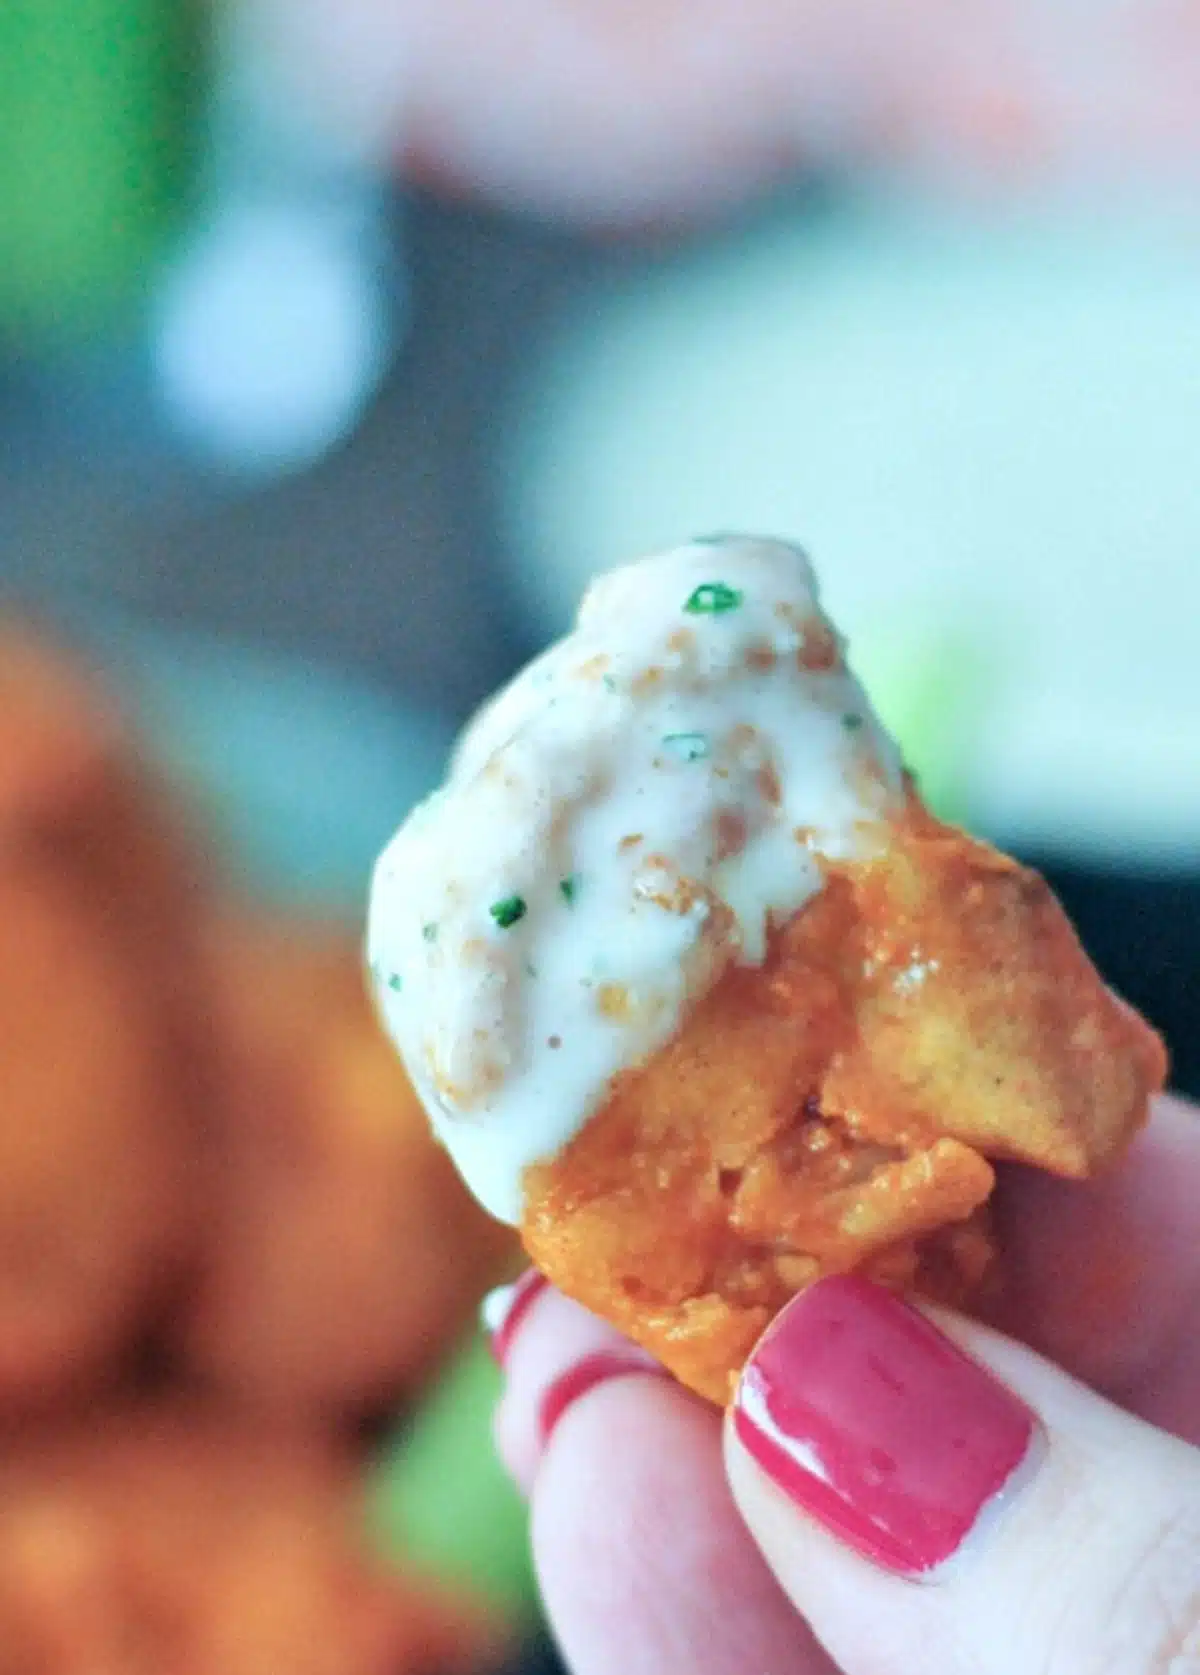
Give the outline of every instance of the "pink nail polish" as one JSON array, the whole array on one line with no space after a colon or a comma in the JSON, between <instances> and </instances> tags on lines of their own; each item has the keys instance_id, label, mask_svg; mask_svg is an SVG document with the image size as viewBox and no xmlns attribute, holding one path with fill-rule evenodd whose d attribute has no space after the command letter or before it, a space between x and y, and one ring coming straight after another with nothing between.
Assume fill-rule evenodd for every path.
<instances>
[{"instance_id":1,"label":"pink nail polish","mask_svg":"<svg viewBox=\"0 0 1200 1675\"><path fill-rule=\"evenodd\" d=\"M504 1367L518 1328L536 1299L548 1286L546 1279L535 1269L528 1269L515 1283L495 1289L485 1298L481 1312L484 1325L488 1332L491 1352L498 1365Z\"/></svg>"},{"instance_id":2,"label":"pink nail polish","mask_svg":"<svg viewBox=\"0 0 1200 1675\"><path fill-rule=\"evenodd\" d=\"M543 1393L539 1410L539 1432L543 1448L566 1412L585 1395L600 1384L636 1375L670 1378L665 1369L647 1353L632 1345L616 1349L595 1351L569 1366Z\"/></svg>"},{"instance_id":3,"label":"pink nail polish","mask_svg":"<svg viewBox=\"0 0 1200 1675\"><path fill-rule=\"evenodd\" d=\"M832 1277L812 1286L789 1303L759 1344L740 1381L732 1416L737 1437L766 1474L804 1511L863 1556L895 1574L925 1576L956 1553L985 1512L1009 1487L1039 1431L1036 1419L1021 1401L917 1312L895 1296L854 1277Z\"/></svg>"}]
</instances>

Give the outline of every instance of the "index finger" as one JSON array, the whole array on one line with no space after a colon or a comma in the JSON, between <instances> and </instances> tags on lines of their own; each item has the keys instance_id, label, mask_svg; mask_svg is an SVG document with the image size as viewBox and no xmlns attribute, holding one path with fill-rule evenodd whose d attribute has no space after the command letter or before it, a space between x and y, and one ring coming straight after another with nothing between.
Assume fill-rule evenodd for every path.
<instances>
[{"instance_id":1,"label":"index finger","mask_svg":"<svg viewBox=\"0 0 1200 1675\"><path fill-rule=\"evenodd\" d=\"M496 1428L501 1452L517 1480L530 1491L533 1547L543 1599L559 1645L575 1675L759 1675L836 1675L772 1576L732 1504L722 1465L719 1415L668 1378L613 1330L546 1286L503 1341L506 1386Z\"/></svg>"},{"instance_id":2,"label":"index finger","mask_svg":"<svg viewBox=\"0 0 1200 1675\"><path fill-rule=\"evenodd\" d=\"M1200 1241L1196 1235L1200 1182L1200 1108L1177 1098L1164 1097L1154 1101L1150 1120L1117 1167L1089 1183L1067 1182L1021 1166L1001 1167L995 1205L1006 1264L1004 1293L996 1308L996 1323L1088 1383L1146 1418L1200 1441L1200 1353L1190 1326L1200 1283Z\"/></svg>"}]
</instances>

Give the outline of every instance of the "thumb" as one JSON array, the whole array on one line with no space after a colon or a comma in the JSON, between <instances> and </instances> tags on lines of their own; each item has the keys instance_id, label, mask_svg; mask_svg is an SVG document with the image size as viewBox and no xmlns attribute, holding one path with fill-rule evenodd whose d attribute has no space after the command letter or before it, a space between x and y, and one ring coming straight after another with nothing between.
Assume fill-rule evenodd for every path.
<instances>
[{"instance_id":1,"label":"thumb","mask_svg":"<svg viewBox=\"0 0 1200 1675\"><path fill-rule=\"evenodd\" d=\"M738 1508L786 1591L846 1675L1158 1675L1200 1675L1200 1452L1120 1411L1028 1350L979 1326L939 1315L939 1326L901 1301L855 1278L823 1280L789 1304L759 1345L743 1376L726 1425L726 1464Z\"/></svg>"}]
</instances>

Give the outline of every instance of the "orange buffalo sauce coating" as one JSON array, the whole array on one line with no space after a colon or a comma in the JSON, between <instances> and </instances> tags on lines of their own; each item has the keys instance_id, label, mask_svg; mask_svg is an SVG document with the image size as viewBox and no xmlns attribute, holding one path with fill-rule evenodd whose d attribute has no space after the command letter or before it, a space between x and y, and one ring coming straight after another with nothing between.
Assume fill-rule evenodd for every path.
<instances>
[{"instance_id":1,"label":"orange buffalo sauce coating","mask_svg":"<svg viewBox=\"0 0 1200 1675\"><path fill-rule=\"evenodd\" d=\"M557 1285L653 1351L687 1386L722 1404L757 1336L790 1295L823 1274L859 1268L885 1283L960 1305L979 1295L996 1257L985 1208L995 1180L990 1158L1017 1158L1066 1176L1084 1176L1109 1160L1138 1127L1167 1070L1161 1042L1145 1023L1103 985L1041 877L929 816L913 797L881 859L830 867L823 891L793 919L775 929L762 967L731 966L667 1047L614 1081L609 1098L557 1158L526 1171L523 1237L533 1259Z\"/></svg>"}]
</instances>

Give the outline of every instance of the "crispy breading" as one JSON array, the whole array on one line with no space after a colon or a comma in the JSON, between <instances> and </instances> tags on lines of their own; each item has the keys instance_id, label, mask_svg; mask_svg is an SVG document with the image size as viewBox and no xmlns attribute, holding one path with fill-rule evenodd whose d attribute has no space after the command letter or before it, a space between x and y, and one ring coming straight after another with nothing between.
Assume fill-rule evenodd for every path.
<instances>
[{"instance_id":1,"label":"crispy breading","mask_svg":"<svg viewBox=\"0 0 1200 1675\"><path fill-rule=\"evenodd\" d=\"M1040 877L927 815L913 798L886 854L870 862L829 866L824 888L804 910L774 931L765 965L730 967L668 1046L615 1081L608 1100L557 1158L526 1171L523 1235L532 1258L558 1286L650 1349L689 1387L722 1404L758 1335L791 1294L822 1275L856 1268L887 1283L965 1305L979 1295L993 1261L985 1216L996 1158L1017 1158L1067 1176L1085 1176L1110 1161L1140 1124L1167 1068L1161 1042L1141 1019L1107 990Z\"/></svg>"}]
</instances>

